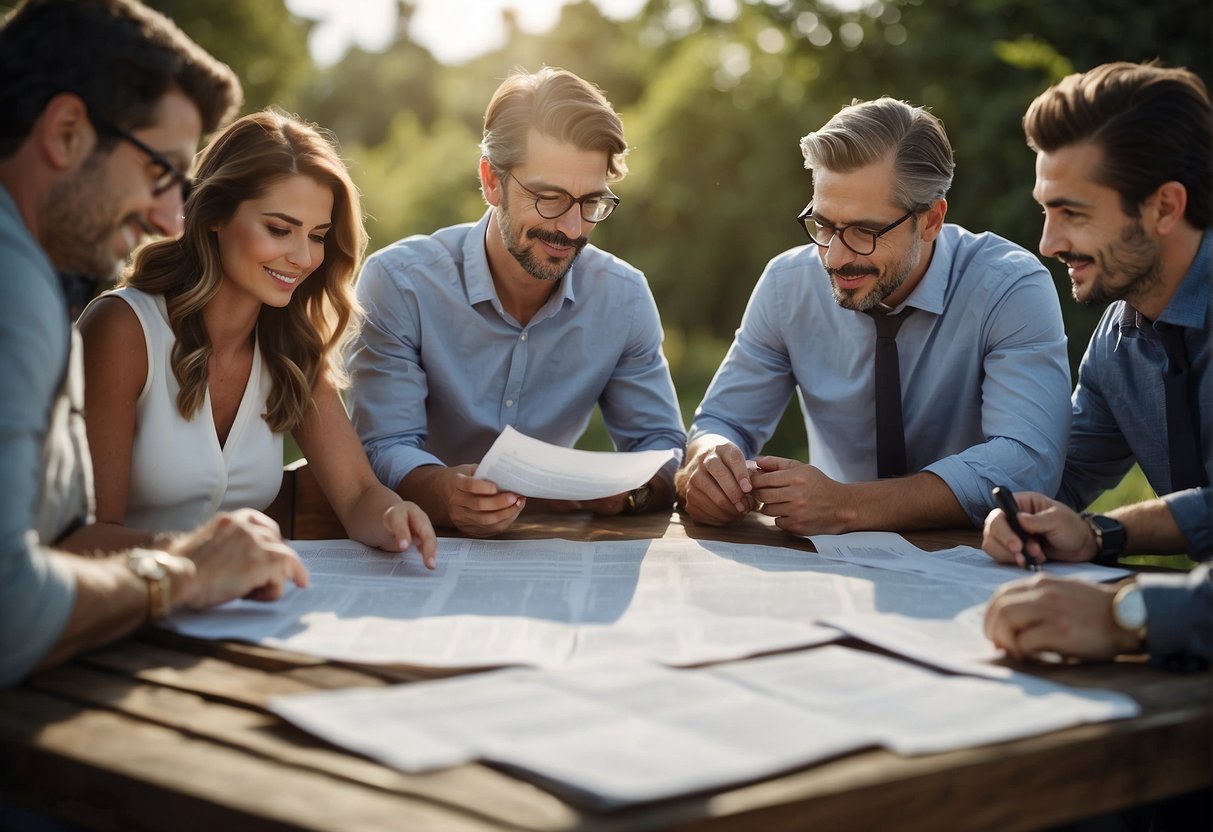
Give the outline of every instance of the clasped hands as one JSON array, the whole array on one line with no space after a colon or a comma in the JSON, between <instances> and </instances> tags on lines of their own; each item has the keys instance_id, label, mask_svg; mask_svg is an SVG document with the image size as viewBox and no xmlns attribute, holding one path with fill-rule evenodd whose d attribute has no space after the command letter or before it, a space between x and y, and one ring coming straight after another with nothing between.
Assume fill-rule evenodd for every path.
<instances>
[{"instance_id":1,"label":"clasped hands","mask_svg":"<svg viewBox=\"0 0 1213 832\"><path fill-rule=\"evenodd\" d=\"M693 453L676 475L675 483L682 507L695 520L711 525L725 525L740 521L752 510L774 518L777 527L796 534L844 532L849 518L854 514L854 506L849 503L846 486L830 478L810 464L775 456L763 456L749 462L737 446L726 441L714 442L708 441L693 449Z\"/></svg>"}]
</instances>

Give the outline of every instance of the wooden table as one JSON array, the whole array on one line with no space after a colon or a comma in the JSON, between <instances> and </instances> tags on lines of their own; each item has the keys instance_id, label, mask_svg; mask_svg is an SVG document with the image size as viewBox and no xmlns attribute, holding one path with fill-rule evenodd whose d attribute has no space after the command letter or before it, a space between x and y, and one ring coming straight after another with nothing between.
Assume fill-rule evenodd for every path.
<instances>
[{"instance_id":1,"label":"wooden table","mask_svg":"<svg viewBox=\"0 0 1213 832\"><path fill-rule=\"evenodd\" d=\"M268 697L294 692L406 682L426 676L406 669L356 667L237 643L201 641L151 629L37 675L18 688L0 692L0 791L8 800L96 830L242 830L535 829L539 830L732 829L896 830L1031 829L1155 800L1211 785L1213 675L1174 676L1136 662L1048 669L1043 675L1074 686L1100 686L1125 692L1142 704L1143 716L1132 720L1078 727L1018 741L914 758L879 750L865 751L757 783L596 815L494 767L472 764L423 775L407 775L324 744L264 710ZM702 537L812 548L756 519L723 532L684 522L678 515L602 519L578 514L522 519L509 538L564 537L582 540ZM907 536L925 549L975 541L974 531ZM313 529L332 531L321 519Z\"/></svg>"}]
</instances>

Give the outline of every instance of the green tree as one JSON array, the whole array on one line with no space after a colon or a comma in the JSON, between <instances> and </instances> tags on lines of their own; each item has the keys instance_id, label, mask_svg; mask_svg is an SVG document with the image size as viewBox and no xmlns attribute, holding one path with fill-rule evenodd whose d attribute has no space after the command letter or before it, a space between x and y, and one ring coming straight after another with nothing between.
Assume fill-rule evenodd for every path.
<instances>
[{"instance_id":1,"label":"green tree","mask_svg":"<svg viewBox=\"0 0 1213 832\"><path fill-rule=\"evenodd\" d=\"M252 112L274 103L292 109L299 93L313 83L315 68L306 45L312 23L290 14L281 0L240 3L223 0L145 0L145 4L166 14L203 48L232 67L242 81L246 95L245 112Z\"/></svg>"}]
</instances>

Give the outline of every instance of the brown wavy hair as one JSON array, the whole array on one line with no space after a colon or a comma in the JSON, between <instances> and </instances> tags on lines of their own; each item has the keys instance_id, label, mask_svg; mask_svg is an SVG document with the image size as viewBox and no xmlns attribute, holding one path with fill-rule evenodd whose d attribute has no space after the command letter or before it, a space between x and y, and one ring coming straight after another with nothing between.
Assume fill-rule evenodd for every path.
<instances>
[{"instance_id":1,"label":"brown wavy hair","mask_svg":"<svg viewBox=\"0 0 1213 832\"><path fill-rule=\"evenodd\" d=\"M196 185L185 207L184 232L179 240L159 240L142 248L121 284L166 297L170 325L176 337L171 359L172 370L180 385L176 407L189 420L204 405L212 347L201 312L217 292L223 277L216 232L211 229L228 223L242 202L257 198L283 177L302 174L331 189L334 197L332 227L325 238L323 262L296 290L285 308L262 306L255 331L273 382L263 418L276 433L298 428L312 402L312 391L322 376L339 388L347 382L340 354L362 314L353 293L354 278L367 244L359 195L328 131L273 110L246 115L233 123L200 154Z\"/></svg>"}]
</instances>

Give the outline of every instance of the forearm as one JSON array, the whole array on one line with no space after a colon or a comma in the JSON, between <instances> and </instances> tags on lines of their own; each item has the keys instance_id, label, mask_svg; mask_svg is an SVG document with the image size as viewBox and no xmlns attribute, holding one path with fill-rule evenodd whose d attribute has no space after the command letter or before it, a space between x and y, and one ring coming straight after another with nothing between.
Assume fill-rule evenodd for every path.
<instances>
[{"instance_id":1,"label":"forearm","mask_svg":"<svg viewBox=\"0 0 1213 832\"><path fill-rule=\"evenodd\" d=\"M39 663L39 667L49 667L64 661L82 650L115 640L131 632L144 623L148 615L149 599L147 582L128 568L120 555L101 559L87 559L68 554L51 552L49 558L66 562L75 578L75 601L68 622L48 655Z\"/></svg>"},{"instance_id":2,"label":"forearm","mask_svg":"<svg viewBox=\"0 0 1213 832\"><path fill-rule=\"evenodd\" d=\"M1126 529L1126 554L1161 554L1182 553L1187 551L1187 541L1167 504L1161 500L1152 500L1129 505L1110 511L1108 515L1119 521Z\"/></svg>"},{"instance_id":3,"label":"forearm","mask_svg":"<svg viewBox=\"0 0 1213 832\"><path fill-rule=\"evenodd\" d=\"M94 554L108 554L138 547L167 549L180 534L169 532L154 532L130 528L114 523L97 522L80 528L56 544L56 548L68 552L87 555Z\"/></svg>"},{"instance_id":4,"label":"forearm","mask_svg":"<svg viewBox=\"0 0 1213 832\"><path fill-rule=\"evenodd\" d=\"M968 527L973 525L952 491L942 479L931 473L921 473L907 477L841 485L846 493L840 511L839 524L847 531L871 530L908 531L919 529Z\"/></svg>"},{"instance_id":5,"label":"forearm","mask_svg":"<svg viewBox=\"0 0 1213 832\"><path fill-rule=\"evenodd\" d=\"M400 482L395 490L402 498L416 503L428 516L435 526L453 526L450 511L450 488L446 481L450 474L450 469L439 465L425 465L414 469Z\"/></svg>"}]
</instances>

